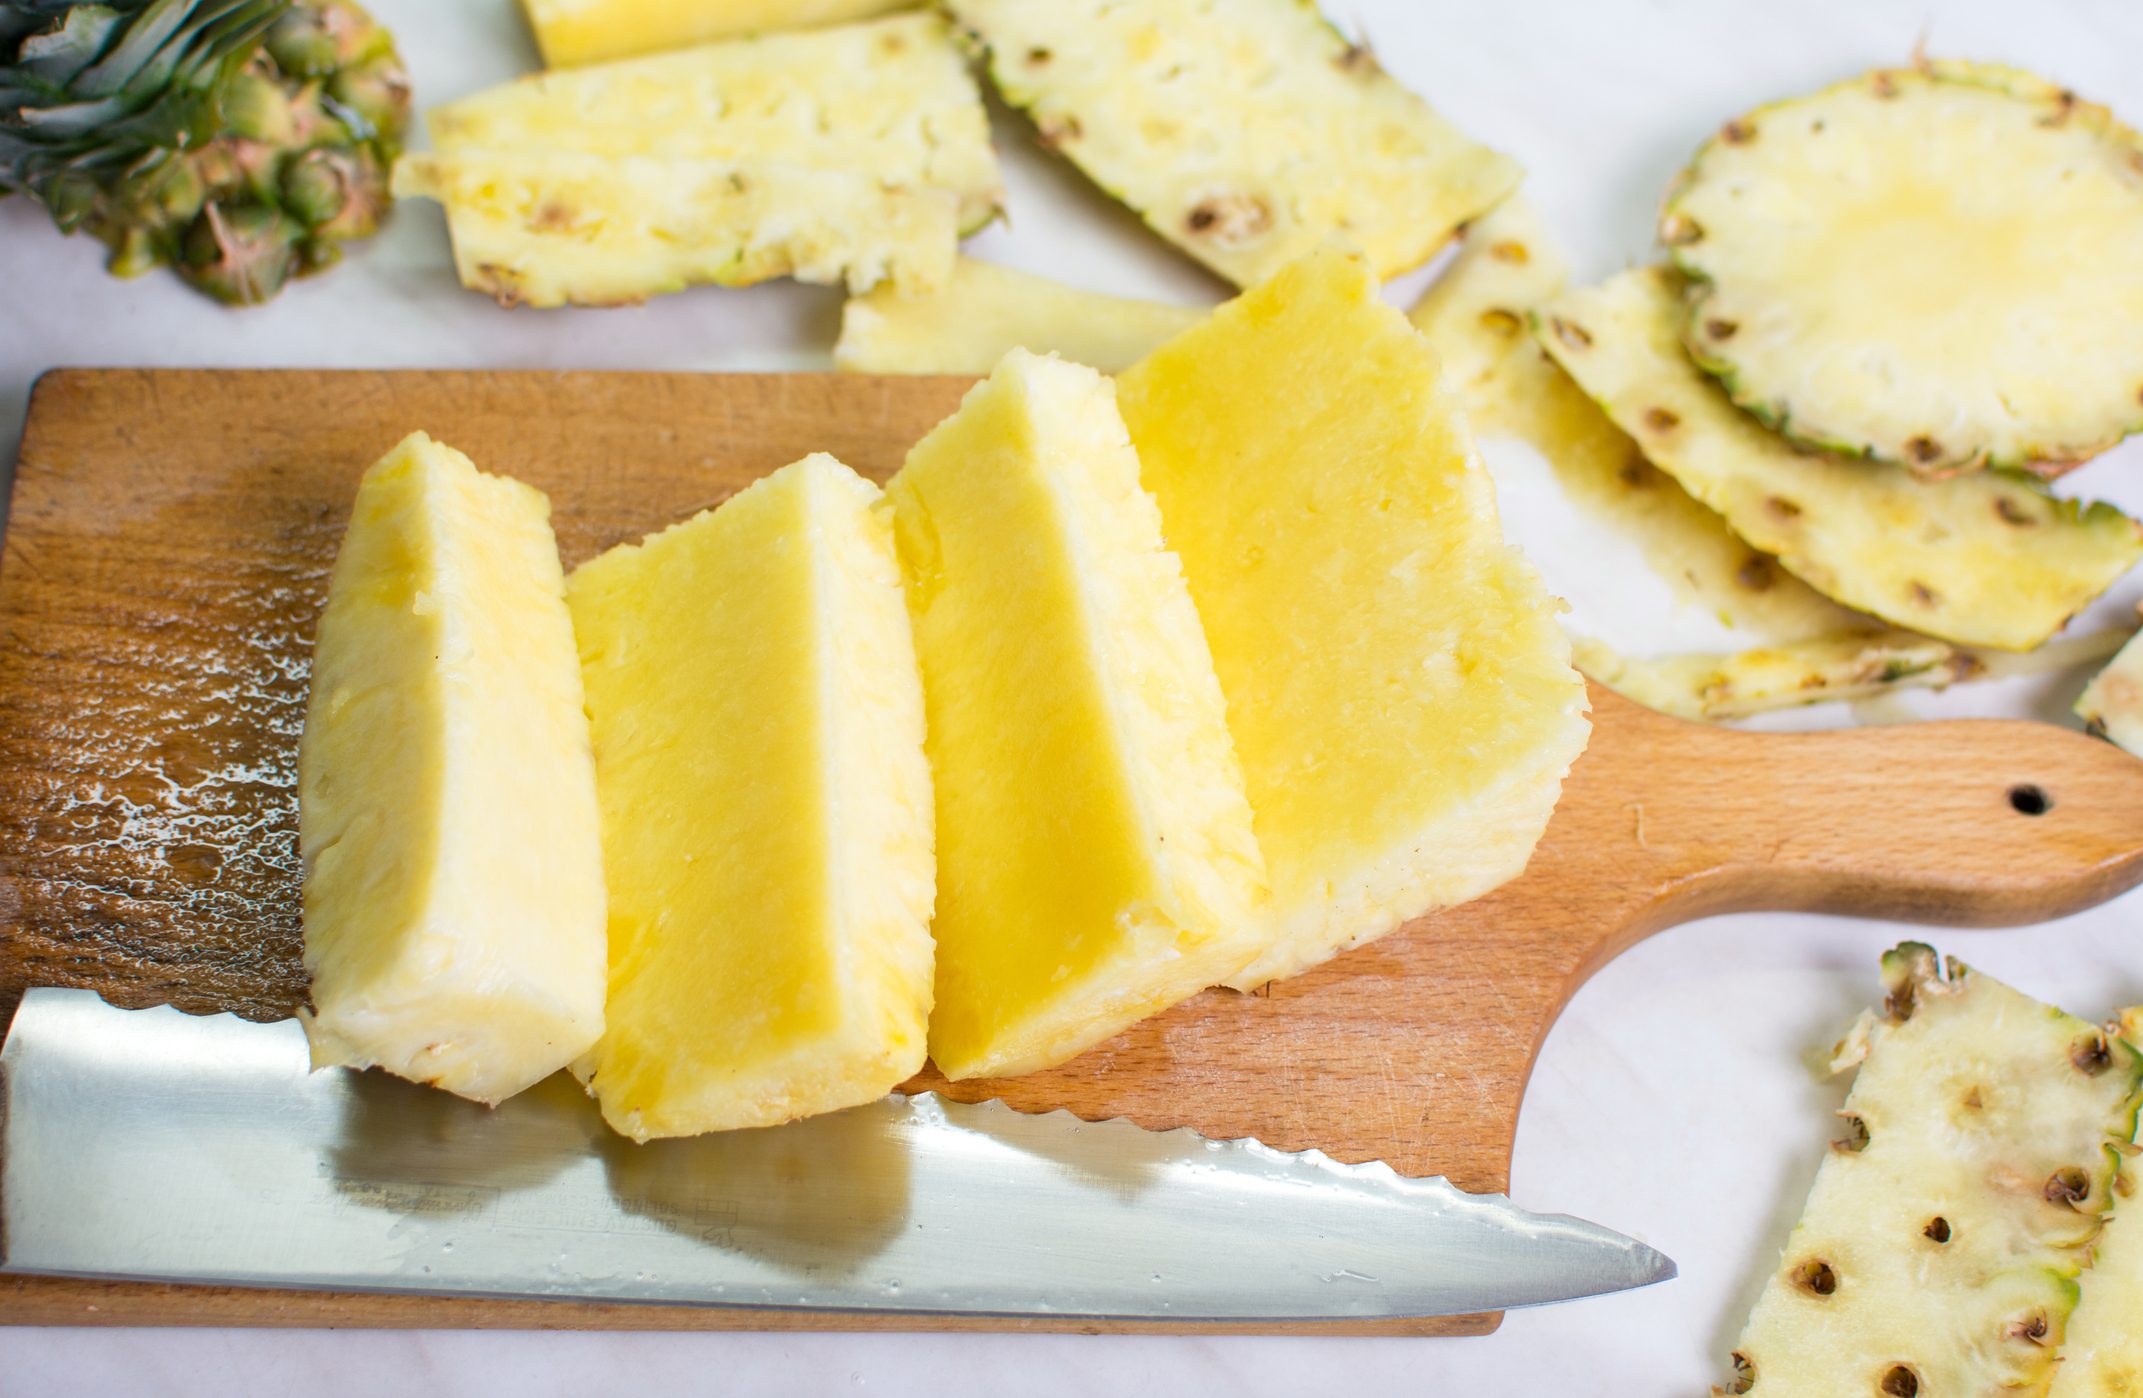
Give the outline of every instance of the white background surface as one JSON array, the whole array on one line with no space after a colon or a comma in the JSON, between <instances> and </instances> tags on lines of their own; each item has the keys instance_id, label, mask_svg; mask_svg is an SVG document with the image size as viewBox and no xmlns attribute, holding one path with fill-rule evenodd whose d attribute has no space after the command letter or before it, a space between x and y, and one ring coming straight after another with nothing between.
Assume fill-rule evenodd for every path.
<instances>
[{"instance_id":1,"label":"white background surface","mask_svg":"<svg viewBox=\"0 0 2143 1398\"><path fill-rule=\"evenodd\" d=\"M1680 1261L1681 1279L1650 1290L1515 1315L1491 1338L1428 1341L876 1336L0 1331L0 1394L493 1393L521 1398L625 1392L1027 1394L1376 1391L1470 1394L1685 1394L1706 1392L1819 1161L1840 1094L1804 1066L1874 992L1874 958L1906 929L1848 920L1753 914L1670 930L1618 959L1581 992L1545 1046L1519 1127L1513 1194L1530 1207L1579 1213L1645 1238ZM1851 0L1739 6L1711 0L1413 0L1326 0L1334 17L1368 35L1384 63L1470 131L1516 155L1583 279L1649 256L1653 203L1682 159L1721 121L1748 107L1927 50L2031 66L2143 123L2143 7L2128 0L1953 4ZM343 268L258 310L225 312L162 274L123 284L104 277L95 245L54 235L35 208L0 201L0 448L15 440L31 380L53 365L501 366L753 369L824 367L839 308L834 293L792 286L684 293L635 310L503 311L454 285L437 210L413 204ZM1221 289L1031 147L1017 122L1000 119L1012 223L981 235L971 250L1101 289L1188 301L1216 300ZM1991 973L2090 1017L2143 997L2143 893L2054 926L1937 937ZM1600 546L1578 546L1522 456L1492 448L1513 533L1535 549L1582 625L1629 644L1688 645L1710 630ZM397 31L426 105L533 67L533 52L506 0L376 0L374 10ZM2065 715L2081 674L1960 687L1917 712ZM2069 488L2143 507L2143 444L2133 444L2071 478ZM1854 722L1835 705L1792 716L1792 724ZM2114 617L2143 590L2134 578L2096 616Z\"/></svg>"}]
</instances>

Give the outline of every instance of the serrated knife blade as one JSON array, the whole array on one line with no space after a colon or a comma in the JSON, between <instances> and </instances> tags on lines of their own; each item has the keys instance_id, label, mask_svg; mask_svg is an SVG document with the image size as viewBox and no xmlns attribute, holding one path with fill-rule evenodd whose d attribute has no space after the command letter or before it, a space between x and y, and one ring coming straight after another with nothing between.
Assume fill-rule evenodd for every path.
<instances>
[{"instance_id":1,"label":"serrated knife blade","mask_svg":"<svg viewBox=\"0 0 2143 1398\"><path fill-rule=\"evenodd\" d=\"M0 1057L0 1269L27 1273L230 1285L808 1309L1176 1321L1364 1320L1496 1311L1641 1286L1674 1276L1669 1258L1610 1229L1390 1171L1236 1141L914 1095L774 1128L636 1145L609 1133L574 1085L561 1077L491 1110L375 1073L312 1072L299 1026L111 1007L89 990L32 989L25 995Z\"/></svg>"}]
</instances>

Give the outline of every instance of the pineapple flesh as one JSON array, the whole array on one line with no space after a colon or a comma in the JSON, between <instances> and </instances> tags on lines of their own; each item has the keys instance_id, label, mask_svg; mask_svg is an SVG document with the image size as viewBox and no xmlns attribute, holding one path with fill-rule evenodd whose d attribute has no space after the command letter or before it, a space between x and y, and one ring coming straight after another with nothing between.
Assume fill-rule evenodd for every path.
<instances>
[{"instance_id":1,"label":"pineapple flesh","mask_svg":"<svg viewBox=\"0 0 2143 1398\"><path fill-rule=\"evenodd\" d=\"M1681 294L1675 276L1664 268L1638 268L1559 298L1534 314L1535 330L1546 349L1651 459L1742 536L1820 592L1896 625L1966 645L2025 651L2041 643L2143 556L2143 528L2111 506L2058 500L2029 480L1994 471L1933 482L1843 458L1806 453L1734 407L1717 384L1690 362L1679 341Z\"/></svg>"},{"instance_id":2,"label":"pineapple flesh","mask_svg":"<svg viewBox=\"0 0 2143 1398\"><path fill-rule=\"evenodd\" d=\"M771 475L724 503L639 544L618 547L574 571L568 592L586 683L610 889L608 1031L581 1067L610 1125L636 1140L773 1124L878 1098L922 1066L931 993L932 813L919 679L886 507L878 490L830 457L817 454Z\"/></svg>"},{"instance_id":3,"label":"pineapple flesh","mask_svg":"<svg viewBox=\"0 0 2143 1398\"><path fill-rule=\"evenodd\" d=\"M914 6L917 0L520 0L547 67L560 68L597 63L771 31L841 24L871 18Z\"/></svg>"},{"instance_id":4,"label":"pineapple flesh","mask_svg":"<svg viewBox=\"0 0 2143 1398\"><path fill-rule=\"evenodd\" d=\"M914 293L904 278L847 300L833 357L836 369L850 373L985 375L1013 348L1053 354L1111 373L1122 370L1200 317L1201 310L1085 291L1043 277L983 261L960 258L935 293Z\"/></svg>"},{"instance_id":5,"label":"pineapple flesh","mask_svg":"<svg viewBox=\"0 0 2143 1398\"><path fill-rule=\"evenodd\" d=\"M1002 195L981 97L943 19L926 13L822 30L749 39L515 80L432 111L426 118L435 152L403 160L396 187L444 203L463 282L512 302L616 304L703 281L737 286L783 274L865 290L885 279L929 291L949 276L957 238L996 217Z\"/></svg>"},{"instance_id":6,"label":"pineapple flesh","mask_svg":"<svg viewBox=\"0 0 2143 1398\"><path fill-rule=\"evenodd\" d=\"M947 1078L1018 1074L1055 1064L1239 970L1256 948L1249 907L1261 889L1262 867L1208 649L1176 558L1163 548L1160 514L1139 483L1139 466L1106 378L1084 367L1016 350L914 449L888 488L927 694L929 752L936 781L941 892L935 922L937 981L929 1047Z\"/></svg>"},{"instance_id":7,"label":"pineapple flesh","mask_svg":"<svg viewBox=\"0 0 2143 1398\"><path fill-rule=\"evenodd\" d=\"M495 1104L567 1065L603 1032L604 885L590 739L559 561L543 494L512 480L480 474L465 456L417 432L365 473L320 618L298 771L306 965L313 978L310 1010L300 1014L316 1065L372 1066Z\"/></svg>"},{"instance_id":8,"label":"pineapple flesh","mask_svg":"<svg viewBox=\"0 0 2143 1398\"><path fill-rule=\"evenodd\" d=\"M1598 640L1579 638L1576 647L1580 670L1637 702L1691 719L1723 719L1826 700L1865 697L1905 685L1940 686L1985 670L1977 657L1937 639L1891 628L1825 598L1735 535L1722 518L1645 460L1641 451L1525 332L1526 316L1567 289L1567 262L1522 193L1471 225L1459 255L1410 315L1442 362L1446 383L1463 402L1471 425L1484 438L1516 438L1544 457L1567 495L1639 545L1649 566L1689 602L1759 639L1735 653L1625 657Z\"/></svg>"},{"instance_id":9,"label":"pineapple flesh","mask_svg":"<svg viewBox=\"0 0 2143 1398\"><path fill-rule=\"evenodd\" d=\"M1690 283L1681 329L1689 352L1724 384L1735 402L1800 443L1848 455L1864 455L1938 475L1986 466L2052 469L2087 458L2143 424L2143 138L2073 93L2012 67L1928 61L1912 69L1882 70L1729 121L1698 153L1663 206L1661 236Z\"/></svg>"},{"instance_id":10,"label":"pineapple flesh","mask_svg":"<svg viewBox=\"0 0 2143 1398\"><path fill-rule=\"evenodd\" d=\"M1351 43L1324 21L1312 0L1151 0L1130 6L1114 0L948 0L947 7L985 53L991 78L1006 101L1032 117L1041 140L1135 212L1158 234L1237 286L1250 286L1341 230L1363 248L1380 278L1426 263L1461 224L1495 205L1519 184L1517 163L1473 141L1382 70L1366 47Z\"/></svg>"},{"instance_id":11,"label":"pineapple flesh","mask_svg":"<svg viewBox=\"0 0 2143 1398\"><path fill-rule=\"evenodd\" d=\"M2091 730L2107 738L2129 752L2143 757L2143 632L2129 641L2105 668L2091 681L2077 701L2075 712L2086 721Z\"/></svg>"},{"instance_id":12,"label":"pineapple flesh","mask_svg":"<svg viewBox=\"0 0 2143 1398\"><path fill-rule=\"evenodd\" d=\"M1847 1131L1821 1165L1805 1207L1736 1347L1728 1393L1817 1398L2044 1392L2078 1290L2076 1279L2118 1188L2118 1148L2135 1130L2143 1056L2092 1026L1909 942L1884 956L1885 1013L1867 1017L1841 1048L1837 1067L1860 1066L1842 1113Z\"/></svg>"},{"instance_id":13,"label":"pineapple flesh","mask_svg":"<svg viewBox=\"0 0 2143 1398\"><path fill-rule=\"evenodd\" d=\"M2143 1205L2131 1192L2117 1199L2095 1250L2091 1267L2082 1277L2081 1297L2067 1326L2061 1361L2047 1398L2139 1398L2143 1393ZM2143 1042L2143 1008L2124 1010L2113 1027L2130 1046Z\"/></svg>"},{"instance_id":14,"label":"pineapple flesh","mask_svg":"<svg viewBox=\"0 0 2143 1398\"><path fill-rule=\"evenodd\" d=\"M1269 874L1270 897L1260 913L1262 951L1228 982L1242 989L1292 974L1425 912L1479 896L1522 871L1589 731L1585 690L1556 617L1559 605L1500 531L1491 483L1459 414L1439 386L1436 359L1400 313L1380 303L1373 267L1359 256L1325 247L1166 344L1119 380L1123 413L1209 637Z\"/></svg>"}]
</instances>

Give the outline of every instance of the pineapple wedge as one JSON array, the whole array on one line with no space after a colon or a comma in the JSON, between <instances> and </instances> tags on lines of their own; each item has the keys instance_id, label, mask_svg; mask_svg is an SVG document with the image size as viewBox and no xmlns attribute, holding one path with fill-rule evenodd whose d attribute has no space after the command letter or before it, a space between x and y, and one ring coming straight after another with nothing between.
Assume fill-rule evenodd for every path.
<instances>
[{"instance_id":1,"label":"pineapple wedge","mask_svg":"<svg viewBox=\"0 0 2143 1398\"><path fill-rule=\"evenodd\" d=\"M710 512L588 562L571 576L568 592L586 680L610 887L608 1032L583 1066L608 1123L635 1140L777 1123L878 1098L922 1066L931 990L932 814L920 685L887 513L878 490L830 457L818 454L772 474Z\"/></svg>"},{"instance_id":2,"label":"pineapple wedge","mask_svg":"<svg viewBox=\"0 0 2143 1398\"><path fill-rule=\"evenodd\" d=\"M2127 751L2143 757L2143 632L2129 641L2109 665L2091 681L2077 701L2075 712L2086 721L2092 731L2106 737Z\"/></svg>"},{"instance_id":3,"label":"pineapple wedge","mask_svg":"<svg viewBox=\"0 0 2143 1398\"><path fill-rule=\"evenodd\" d=\"M771 31L842 24L913 7L917 0L520 0L547 67L558 68L596 63Z\"/></svg>"},{"instance_id":4,"label":"pineapple wedge","mask_svg":"<svg viewBox=\"0 0 2143 1398\"><path fill-rule=\"evenodd\" d=\"M784 273L866 289L884 277L911 274L927 290L948 273L957 237L993 220L1003 197L980 94L942 18L918 13L838 28L737 41L508 82L430 112L433 155L405 157L397 188L444 202L464 278L477 288L533 304L614 303L676 288L681 280L741 284Z\"/></svg>"},{"instance_id":5,"label":"pineapple wedge","mask_svg":"<svg viewBox=\"0 0 2143 1398\"><path fill-rule=\"evenodd\" d=\"M1741 411L1687 358L1677 335L1681 296L1671 271L1643 267L1559 298L1535 314L1535 331L1549 352L1647 454L1752 545L1776 556L1785 568L1838 601L1915 631L1970 645L2025 651L2043 641L2143 556L2143 528L2109 505L2059 501L2029 481L1990 471L1935 483L1852 460L1803 453Z\"/></svg>"},{"instance_id":6,"label":"pineapple wedge","mask_svg":"<svg viewBox=\"0 0 2143 1398\"><path fill-rule=\"evenodd\" d=\"M986 375L1013 348L1056 354L1107 372L1118 372L1201 317L1203 310L1093 293L992 263L961 258L936 293L916 293L905 279L847 300L833 357L836 369L850 373Z\"/></svg>"},{"instance_id":7,"label":"pineapple wedge","mask_svg":"<svg viewBox=\"0 0 2143 1398\"><path fill-rule=\"evenodd\" d=\"M1380 278L1426 263L1458 227L1510 194L1523 174L1515 162L1472 141L1382 70L1366 47L1347 42L1309 0L976 0L947 0L947 7L985 52L990 75L1007 102L1032 116L1042 141L1139 214L1154 231L1239 287L1256 283L1340 230L1362 247Z\"/></svg>"},{"instance_id":8,"label":"pineapple wedge","mask_svg":"<svg viewBox=\"0 0 2143 1398\"><path fill-rule=\"evenodd\" d=\"M2143 1056L2092 1026L1952 962L1909 942L1883 957L1886 1004L1841 1045L1835 1068L1861 1066L1842 1113L1848 1132L1821 1164L1806 1206L1736 1348L1728 1393L1766 1395L1938 1395L2044 1391L2077 1289L2076 1279L2117 1190L2118 1146L2135 1133Z\"/></svg>"},{"instance_id":9,"label":"pineapple wedge","mask_svg":"<svg viewBox=\"0 0 2143 1398\"><path fill-rule=\"evenodd\" d=\"M604 885L589 734L560 566L543 494L515 481L482 474L460 453L415 432L364 474L318 628L298 773L306 964L313 979L310 1010L300 1014L316 1065L372 1066L495 1104L551 1074L587 1049L603 1030Z\"/></svg>"},{"instance_id":10,"label":"pineapple wedge","mask_svg":"<svg viewBox=\"0 0 2143 1398\"><path fill-rule=\"evenodd\" d=\"M1062 1061L1239 969L1257 947L1249 911L1263 870L1210 656L1176 559L1162 548L1160 515L1146 492L1108 380L1086 368L1016 350L914 449L889 488L927 695L929 751L936 780L942 893L935 922L938 985L930 1029L931 1057L949 1079L1021 1073Z\"/></svg>"},{"instance_id":11,"label":"pineapple wedge","mask_svg":"<svg viewBox=\"0 0 2143 1398\"><path fill-rule=\"evenodd\" d=\"M1660 234L1691 284L1680 331L1690 353L1723 383L1735 402L1796 441L1824 450L1883 459L1931 476L1990 466L2051 468L2087 458L2143 424L2143 138L2070 91L2008 66L1926 61L1911 69L1879 70L1808 96L1773 104L1730 122L1700 150L1664 204Z\"/></svg>"},{"instance_id":12,"label":"pineapple wedge","mask_svg":"<svg viewBox=\"0 0 2143 1398\"><path fill-rule=\"evenodd\" d=\"M430 197L447 207L459 281L509 306L626 305L698 284L743 286L782 276L859 290L889 282L916 290L940 285L951 275L957 241L957 199L949 190L886 188L873 179L844 171L472 149L443 156L407 156L396 164L396 197Z\"/></svg>"},{"instance_id":13,"label":"pineapple wedge","mask_svg":"<svg viewBox=\"0 0 2143 1398\"><path fill-rule=\"evenodd\" d=\"M2094 1254L2092 1266L2082 1279L2081 1296L2069 1323L2049 1398L2136 1398L2143 1393L2143 1205L2131 1194L2116 1200ZM2143 1009L2130 1008L2111 1027L2132 1046L2143 1042Z\"/></svg>"},{"instance_id":14,"label":"pineapple wedge","mask_svg":"<svg viewBox=\"0 0 2143 1398\"><path fill-rule=\"evenodd\" d=\"M1861 699L1909 687L1942 688L1985 672L1985 663L1970 651L1908 632L1889 631L1860 634L1849 633L1754 647L1727 654L1679 654L1643 658L1624 656L1597 640L1581 639L1574 643L1578 665L1585 674L1630 699L1657 710L1692 720L1728 720L1820 702Z\"/></svg>"},{"instance_id":15,"label":"pineapple wedge","mask_svg":"<svg viewBox=\"0 0 2143 1398\"><path fill-rule=\"evenodd\" d=\"M1436 360L1402 315L1381 303L1370 263L1329 247L1307 256L1167 344L1120 379L1122 409L1211 643L1268 870L1271 896L1261 913L1263 951L1228 981L1241 989L1295 973L1429 910L1485 894L1523 869L1589 731L1585 690L1556 617L1558 605L1500 531L1491 484L1458 413L1439 387Z\"/></svg>"}]
</instances>

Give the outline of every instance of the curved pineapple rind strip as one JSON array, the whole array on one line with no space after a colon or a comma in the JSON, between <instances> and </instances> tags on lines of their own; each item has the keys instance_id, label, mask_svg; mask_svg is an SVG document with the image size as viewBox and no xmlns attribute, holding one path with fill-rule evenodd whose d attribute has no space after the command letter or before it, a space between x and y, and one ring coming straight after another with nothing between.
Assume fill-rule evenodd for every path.
<instances>
[{"instance_id":1,"label":"curved pineapple rind strip","mask_svg":"<svg viewBox=\"0 0 2143 1398\"><path fill-rule=\"evenodd\" d=\"M1679 277L1668 267L1635 268L1537 309L1530 318L1536 339L1618 426L1635 438L1649 459L1722 516L1745 540L1825 595L1902 627L1964 644L2020 651L2037 647L2143 556L2143 527L2109 503L2056 499L2035 481L1996 471L1937 483L1842 457L1814 455L1763 429L1730 404L1719 385L1689 361L1671 324ZM1972 494L1981 497L2009 531L1986 565L2002 569L2003 587L1957 566L1961 529L1980 528L1955 504ZM2018 566L2023 541L2050 526L2067 532L2062 550L2035 549L2040 564L2028 590ZM1838 533L1847 528L1884 531L1881 557L1856 552ZM2069 558L2086 541L2097 549L2081 568ZM1942 563L1919 578L1905 563ZM1600 340L1617 336L1603 366ZM1952 595L1961 579L1972 593L1963 601Z\"/></svg>"},{"instance_id":2,"label":"curved pineapple rind strip","mask_svg":"<svg viewBox=\"0 0 2143 1398\"><path fill-rule=\"evenodd\" d=\"M1717 286L1683 232L1688 226L1682 204L1708 157L1723 144L1738 144L1756 124L1785 110L1869 85L1880 91L1897 91L1899 83L1947 84L1977 88L2048 106L2058 123L2076 126L2132 151L2131 164L2143 171L2143 136L2121 122L2103 105L2080 101L2072 91L2012 65L1955 60L1923 60L1909 68L1875 70L1810 93L1766 103L1730 121L1704 143L1675 177L1662 201L1659 230L1670 260L1686 280L1686 308L1682 323L1684 345L1693 361L1720 383L1734 403L1769 428L1803 446L1844 457L1905 465L1919 474L1936 477L1987 467L2017 470L2050 477L2064 473L2143 428L2143 394L2137 394L2134 414L2105 436L2078 443L2032 443L2012 452L1988 453L1963 460L1913 461L1907 453L1887 455L1871 443L1853 441L1798 420L1785 402L1762 395L1748 385L1739 361L1713 348L1710 337L1699 333Z\"/></svg>"}]
</instances>

